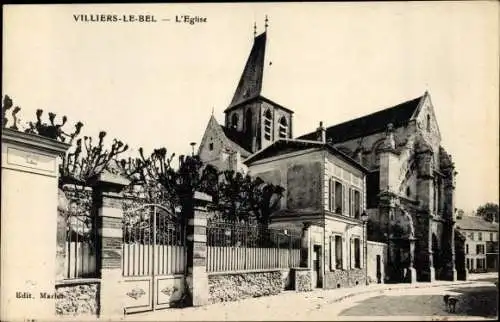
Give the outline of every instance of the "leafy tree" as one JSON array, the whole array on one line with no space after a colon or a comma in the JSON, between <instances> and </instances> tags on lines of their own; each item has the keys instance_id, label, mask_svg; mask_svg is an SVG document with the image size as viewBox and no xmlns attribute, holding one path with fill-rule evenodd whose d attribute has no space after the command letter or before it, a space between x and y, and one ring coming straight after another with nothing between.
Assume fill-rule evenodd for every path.
<instances>
[{"instance_id":1,"label":"leafy tree","mask_svg":"<svg viewBox=\"0 0 500 322\"><path fill-rule=\"evenodd\" d=\"M254 178L248 175L245 176L238 172L228 170L219 174L220 177L215 191L212 192L215 210L219 212L223 218L232 221L256 221L262 224L268 225L271 213L277 210L284 190L281 186L265 183L260 177Z\"/></svg>"},{"instance_id":2,"label":"leafy tree","mask_svg":"<svg viewBox=\"0 0 500 322\"><path fill-rule=\"evenodd\" d=\"M494 219L497 223L499 219L499 205L497 204L488 202L486 204L479 206L475 215L483 217L486 220L492 222Z\"/></svg>"}]
</instances>

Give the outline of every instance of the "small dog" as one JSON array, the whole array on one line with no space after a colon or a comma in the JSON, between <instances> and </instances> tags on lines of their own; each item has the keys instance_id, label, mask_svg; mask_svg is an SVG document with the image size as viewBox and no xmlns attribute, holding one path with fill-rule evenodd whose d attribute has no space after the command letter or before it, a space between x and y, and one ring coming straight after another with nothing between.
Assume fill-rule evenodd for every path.
<instances>
[{"instance_id":1,"label":"small dog","mask_svg":"<svg viewBox=\"0 0 500 322\"><path fill-rule=\"evenodd\" d=\"M456 309L456 305L458 301L458 299L449 295L445 295L443 298L445 305L450 313L455 313Z\"/></svg>"}]
</instances>

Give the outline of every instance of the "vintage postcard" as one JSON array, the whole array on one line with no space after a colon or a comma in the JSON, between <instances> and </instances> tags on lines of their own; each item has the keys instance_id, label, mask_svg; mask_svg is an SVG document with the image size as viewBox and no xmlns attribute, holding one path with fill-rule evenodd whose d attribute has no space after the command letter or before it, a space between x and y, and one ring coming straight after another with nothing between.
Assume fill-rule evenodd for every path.
<instances>
[{"instance_id":1,"label":"vintage postcard","mask_svg":"<svg viewBox=\"0 0 500 322\"><path fill-rule=\"evenodd\" d=\"M1 321L102 320L106 321L361 320L496 320L498 315L499 73L499 5L497 1L415 2L98 4L3 5L1 228Z\"/></svg>"}]
</instances>

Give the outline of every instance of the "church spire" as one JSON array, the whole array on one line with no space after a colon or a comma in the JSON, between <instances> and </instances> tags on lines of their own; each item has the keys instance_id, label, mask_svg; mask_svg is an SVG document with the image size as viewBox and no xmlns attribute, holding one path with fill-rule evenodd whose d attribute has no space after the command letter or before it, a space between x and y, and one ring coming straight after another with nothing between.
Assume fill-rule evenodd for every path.
<instances>
[{"instance_id":1,"label":"church spire","mask_svg":"<svg viewBox=\"0 0 500 322\"><path fill-rule=\"evenodd\" d=\"M256 24L254 24L254 36L255 34L254 42L239 82L228 109L244 101L261 95L263 79L264 64L266 44L266 31L257 36L256 33ZM266 18L266 30L267 28L267 16Z\"/></svg>"}]
</instances>

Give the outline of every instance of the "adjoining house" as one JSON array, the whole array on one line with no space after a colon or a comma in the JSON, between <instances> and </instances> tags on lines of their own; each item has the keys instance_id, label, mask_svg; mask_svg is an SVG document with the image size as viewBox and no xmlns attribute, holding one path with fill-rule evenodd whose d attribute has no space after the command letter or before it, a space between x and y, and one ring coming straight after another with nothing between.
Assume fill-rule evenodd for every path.
<instances>
[{"instance_id":1,"label":"adjoining house","mask_svg":"<svg viewBox=\"0 0 500 322\"><path fill-rule=\"evenodd\" d=\"M498 249L498 231L499 227L497 222L490 222L478 216L473 215L465 215L457 218L456 223L457 229L465 238L465 249L466 267L470 273L476 273L490 271L498 271L498 258L499 254Z\"/></svg>"},{"instance_id":2,"label":"adjoining house","mask_svg":"<svg viewBox=\"0 0 500 322\"><path fill-rule=\"evenodd\" d=\"M267 31L256 37L232 100L225 110L225 124L220 126L212 114L197 152L201 159L224 170L229 169L260 176L269 182L283 184L287 190L281 209L273 217L273 224L288 222L317 225L318 243L313 246L313 256L317 256L318 286L343 285L329 280L330 272L359 267L357 257L363 258L362 251L357 251L357 239L350 240L351 236L363 236L359 213L366 213L369 219L367 226L369 240L376 242L376 254L377 275L387 266L385 279L389 281L432 281L437 278L451 280L465 277L465 261L461 252L460 238L454 234L454 195L456 171L451 157L441 145L441 136L429 93L368 115L340 124L324 128L322 123L318 129L294 139L293 128L294 122L292 110L268 98L265 77L274 73L268 71L269 62L266 58Z\"/></svg>"}]
</instances>

